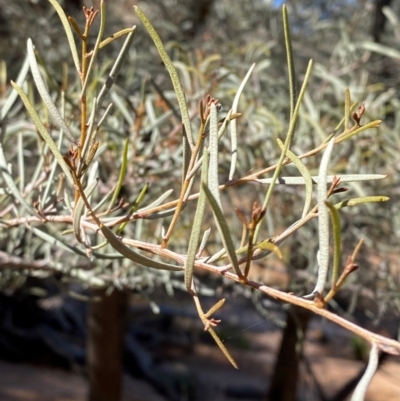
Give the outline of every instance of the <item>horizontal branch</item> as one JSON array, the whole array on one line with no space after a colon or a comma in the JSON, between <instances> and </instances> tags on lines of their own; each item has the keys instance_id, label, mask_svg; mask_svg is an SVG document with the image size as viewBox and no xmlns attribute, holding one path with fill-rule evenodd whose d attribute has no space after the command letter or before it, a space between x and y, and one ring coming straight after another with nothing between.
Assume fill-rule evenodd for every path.
<instances>
[{"instance_id":1,"label":"horizontal branch","mask_svg":"<svg viewBox=\"0 0 400 401\"><path fill-rule=\"evenodd\" d=\"M203 269L225 277L260 291L277 300L304 308L333 322L361 337L372 344L376 343L381 350L389 354L400 355L400 343L396 341L369 331L327 310L320 307L313 301L307 300L301 297L275 289L258 282L248 281L244 284L237 275L228 271L231 267L230 265L220 266L216 266L197 260L194 265L198 268ZM54 271L57 269L44 261L26 261L18 257L10 256L3 252L0 252L0 268L6 268L36 270ZM171 259L184 266L186 261L186 256L161 247L162 246L130 239L120 238L124 244L135 247L141 250L150 252L161 257ZM51 216L51 221L55 221L67 223L72 223L71 217L65 216ZM86 221L81 224L97 232L97 226ZM115 279L115 275L111 275L109 279L111 284ZM99 230L98 234L103 235Z\"/></svg>"},{"instance_id":2,"label":"horizontal branch","mask_svg":"<svg viewBox=\"0 0 400 401\"><path fill-rule=\"evenodd\" d=\"M53 272L57 270L52 264L47 262L46 260L28 261L20 257L12 256L5 252L0 251L0 269L28 270L39 270Z\"/></svg>"}]
</instances>

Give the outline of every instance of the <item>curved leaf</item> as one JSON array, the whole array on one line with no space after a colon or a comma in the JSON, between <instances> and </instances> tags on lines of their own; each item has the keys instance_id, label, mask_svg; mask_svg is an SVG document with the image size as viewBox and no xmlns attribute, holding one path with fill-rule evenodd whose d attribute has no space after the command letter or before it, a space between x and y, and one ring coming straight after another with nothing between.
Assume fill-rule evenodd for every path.
<instances>
[{"instance_id":1,"label":"curved leaf","mask_svg":"<svg viewBox=\"0 0 400 401\"><path fill-rule=\"evenodd\" d=\"M188 292L191 292L191 287L193 275L193 269L200 238L201 228L203 220L204 213L206 201L206 196L203 187L201 187L193 223L193 226L190 237L185 265L185 275L184 279L186 288ZM201 178L201 182L207 185L208 167L208 153L207 149L204 149L203 158L203 164Z\"/></svg>"},{"instance_id":2,"label":"curved leaf","mask_svg":"<svg viewBox=\"0 0 400 401\"><path fill-rule=\"evenodd\" d=\"M240 269L236 255L234 245L230 234L230 230L223 214L216 199L214 197L211 191L205 183L202 183L202 187L209 202L212 208L217 226L219 232L226 252L234 270L238 277L244 277Z\"/></svg>"},{"instance_id":3,"label":"curved leaf","mask_svg":"<svg viewBox=\"0 0 400 401\"><path fill-rule=\"evenodd\" d=\"M58 127L63 130L69 139L75 144L75 139L72 134L69 128L66 124L60 113L52 100L50 95L47 90L44 82L39 70L34 51L34 47L30 38L29 38L27 42L27 48L28 58L33 78L37 89L45 104Z\"/></svg>"},{"instance_id":4,"label":"curved leaf","mask_svg":"<svg viewBox=\"0 0 400 401\"><path fill-rule=\"evenodd\" d=\"M64 172L66 177L71 184L74 185L74 181L69 167L64 160L59 149L50 135L47 131L45 127L26 95L23 91L15 82L11 81L11 84L18 93L22 100L28 112L40 133L43 138L56 158L60 166Z\"/></svg>"},{"instance_id":5,"label":"curved leaf","mask_svg":"<svg viewBox=\"0 0 400 401\"><path fill-rule=\"evenodd\" d=\"M370 352L369 359L367 367L363 376L357 385L350 401L363 401L367 391L367 389L378 367L379 357L379 349L377 344L373 341Z\"/></svg>"},{"instance_id":6,"label":"curved leaf","mask_svg":"<svg viewBox=\"0 0 400 401\"><path fill-rule=\"evenodd\" d=\"M118 251L122 255L140 265L157 269L161 270L174 271L181 271L184 269L183 267L156 261L140 254L136 252L124 244L108 227L103 224L101 224L99 228L112 247Z\"/></svg>"},{"instance_id":7,"label":"curved leaf","mask_svg":"<svg viewBox=\"0 0 400 401\"><path fill-rule=\"evenodd\" d=\"M66 15L64 11L57 1L55 0L48 0L52 5L54 7L60 18L66 34L71 51L74 63L77 71L80 73L80 67L79 58L72 30L71 29L70 24Z\"/></svg>"},{"instance_id":8,"label":"curved leaf","mask_svg":"<svg viewBox=\"0 0 400 401\"><path fill-rule=\"evenodd\" d=\"M338 203L333 206L337 209L341 209L345 207L351 206L355 206L361 204L369 203L382 202L388 201L390 198L386 196L366 196L368 197L355 198L349 199Z\"/></svg>"},{"instance_id":9,"label":"curved leaf","mask_svg":"<svg viewBox=\"0 0 400 401\"><path fill-rule=\"evenodd\" d=\"M307 168L304 164L294 153L287 149L286 155L293 163L297 168L303 177L306 191L305 201L302 214L302 219L308 213L312 200L312 190L313 182L310 173ZM280 148L282 151L284 148L284 144L278 137L277 141Z\"/></svg>"},{"instance_id":10,"label":"curved leaf","mask_svg":"<svg viewBox=\"0 0 400 401\"><path fill-rule=\"evenodd\" d=\"M235 172L237 161L237 123L236 118L230 121L231 135L231 163L229 175L229 180L232 180ZM240 85L236 93L232 106L232 113L237 113L238 105L240 98L246 84L249 79L252 72L256 64L253 63L247 73Z\"/></svg>"},{"instance_id":11,"label":"curved leaf","mask_svg":"<svg viewBox=\"0 0 400 401\"><path fill-rule=\"evenodd\" d=\"M119 194L123 184L125 177L127 169L128 159L127 161L128 156L129 142L129 138L126 138L123 150L121 167L116 187L111 199L108 210L111 210L112 206L113 206Z\"/></svg>"}]
</instances>

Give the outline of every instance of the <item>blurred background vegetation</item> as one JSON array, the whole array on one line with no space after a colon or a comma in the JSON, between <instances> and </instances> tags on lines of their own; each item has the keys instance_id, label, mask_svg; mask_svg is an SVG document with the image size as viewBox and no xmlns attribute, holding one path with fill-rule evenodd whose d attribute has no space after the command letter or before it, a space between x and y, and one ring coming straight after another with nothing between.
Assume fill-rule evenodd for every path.
<instances>
[{"instance_id":1,"label":"blurred background vegetation","mask_svg":"<svg viewBox=\"0 0 400 401\"><path fill-rule=\"evenodd\" d=\"M353 195L379 194L391 197L388 203L345 210L343 218L344 255L349 254L361 237L365 239L358 270L330 307L341 314L353 317L360 324L397 339L400 308L399 289L400 276L398 243L400 234L399 174L400 90L400 1L337 0L333 1L297 0L288 2L297 77L301 83L309 58L314 59L315 66L302 108L292 150L298 155L316 146L332 132L343 117L345 87L349 87L353 100L366 105L365 122L380 119L384 121L378 130L370 130L355 141L343 144L332 157L333 173L379 173L388 175L385 180L362 185L353 182L347 186ZM229 110L238 87L253 62L256 67L240 101L238 166L236 178L273 163L280 157L275 138L283 138L289 121L289 92L280 2L264 0L231 1L227 0L149 0L137 2L155 26L179 72L188 101L190 114L195 116L198 100L208 94L220 101L223 113ZM85 358L87 303L80 300L98 294L90 282L60 273L50 274L43 270L16 269L5 255L12 255L27 263L37 263L51 259L66 265L85 265L85 258L64 253L37 239L24 226L14 230L0 230L0 263L1 308L0 354L4 359L55 364L81 371ZM100 173L103 182L102 193L109 191L117 179L124 139L129 138L132 154L123 193L125 199L134 200L145 184L150 183L148 198L153 199L174 188L172 176L180 181L179 119L170 100L174 98L168 76L155 48L127 0L106 1L107 13L106 36L122 28L138 24L138 30L126 64L111 94L115 109L101 136L110 145L101 156ZM142 271L125 280L112 277L117 262L100 261L95 269L96 276L107 284L107 294L113 286L129 291L129 299L110 299L111 305L91 303L91 319L100 319L106 307L127 309L130 322L126 343L125 368L130 374L147 379L168 399L186 400L205 399L201 379L193 380L193 369L162 364L174 359L173 347L191 353L196 343L206 343L195 320L189 297L182 293L182 280ZM45 64L49 83L56 94L68 75L67 95L73 95L74 81L68 48L58 16L46 0L0 0L0 95L4 99L9 88L9 79L15 79L26 53L26 38L31 37ZM225 319L229 324L228 345L251 351L251 340L245 336L253 325L261 330L280 331L282 326L307 328L309 316L286 314L284 307L223 280L205 276L204 295L224 294L233 304ZM311 288L318 242L316 222L311 222L283 244L284 261L259 262L255 273L272 286L299 293L307 293ZM265 230L272 236L289 226L301 212L297 199L303 195L303 188L279 186ZM298 368L295 353L283 357L283 371L270 360L265 389L250 385L236 388L236 395L244 390L248 399L292 400L291 395L283 395L277 372L287 378ZM36 130L21 107L8 116L6 149L9 163L17 165L18 151L12 136L24 131L30 148L26 155L34 173L39 151L32 133ZM262 201L266 189L255 185L253 190L239 188L225 192L223 201L248 211L255 200ZM125 230L126 235L150 241L162 231L160 221L141 221ZM340 392L326 396L318 386L318 378L313 377L312 384L304 379L297 399L334 400ZM95 76L103 76L118 53L121 43L115 42L101 53ZM185 252L192 217L186 212L174 241L175 250ZM228 177L230 163L230 143L222 140L221 175ZM82 25L81 1L64 1L65 10ZM211 386L212 399L236 399L226 390ZM338 340L333 328L322 326L321 341ZM241 227L232 208L228 212L232 231L241 232ZM361 359L366 356L362 344L353 341L354 356ZM320 158L306 160L307 167L316 174ZM211 255L220 246L211 237L208 251ZM282 175L298 174L292 166L283 168ZM83 5L98 7L98 2L82 1ZM237 315L249 314L238 323ZM296 345L300 339L287 339ZM101 399L92 394L92 400Z\"/></svg>"}]
</instances>

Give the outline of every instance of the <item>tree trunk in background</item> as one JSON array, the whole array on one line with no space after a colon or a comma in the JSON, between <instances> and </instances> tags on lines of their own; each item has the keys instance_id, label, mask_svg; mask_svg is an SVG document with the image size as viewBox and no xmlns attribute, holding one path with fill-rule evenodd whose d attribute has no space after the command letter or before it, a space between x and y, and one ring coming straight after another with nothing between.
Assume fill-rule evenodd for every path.
<instances>
[{"instance_id":1,"label":"tree trunk in background","mask_svg":"<svg viewBox=\"0 0 400 401\"><path fill-rule=\"evenodd\" d=\"M193 36L205 25L207 19L211 12L213 6L214 0L194 0L192 9L193 17Z\"/></svg>"},{"instance_id":2,"label":"tree trunk in background","mask_svg":"<svg viewBox=\"0 0 400 401\"><path fill-rule=\"evenodd\" d=\"M82 10L83 2L83 0L66 0L65 3L65 8L74 9L74 8L77 9ZM94 8L97 8L97 4L96 7Z\"/></svg>"},{"instance_id":3,"label":"tree trunk in background","mask_svg":"<svg viewBox=\"0 0 400 401\"><path fill-rule=\"evenodd\" d=\"M89 401L119 401L121 397L122 385L123 363L124 336L126 328L127 294L114 289L111 295L105 296L105 290L94 291L94 295L101 298L101 302L92 302L90 306L88 318L87 357L87 366L90 386L89 393Z\"/></svg>"},{"instance_id":4,"label":"tree trunk in background","mask_svg":"<svg viewBox=\"0 0 400 401\"><path fill-rule=\"evenodd\" d=\"M299 363L301 359L303 343L311 313L303 308L293 307L287 312L286 322L286 326L284 330L279 352L277 358L271 383L268 393L267 400L272 401L296 401L296 392L299 373Z\"/></svg>"},{"instance_id":5,"label":"tree trunk in background","mask_svg":"<svg viewBox=\"0 0 400 401\"><path fill-rule=\"evenodd\" d=\"M391 0L376 0L375 6L373 31L372 34L376 43L380 43L381 39L381 35L383 32L385 28L386 18L382 11L383 7L388 6L390 6L391 2Z\"/></svg>"}]
</instances>

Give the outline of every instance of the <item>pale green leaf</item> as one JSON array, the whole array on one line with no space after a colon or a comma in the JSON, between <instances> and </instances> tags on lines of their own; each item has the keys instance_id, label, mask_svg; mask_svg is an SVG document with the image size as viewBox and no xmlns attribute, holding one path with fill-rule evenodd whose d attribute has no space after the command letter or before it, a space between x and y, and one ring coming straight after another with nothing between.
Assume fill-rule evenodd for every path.
<instances>
[{"instance_id":1,"label":"pale green leaf","mask_svg":"<svg viewBox=\"0 0 400 401\"><path fill-rule=\"evenodd\" d=\"M176 271L181 271L184 269L182 266L178 266L161 262L151 259L136 252L132 249L125 245L108 227L103 224L101 224L99 228L112 247L124 256L129 259L140 265L157 269L161 270Z\"/></svg>"},{"instance_id":2,"label":"pale green leaf","mask_svg":"<svg viewBox=\"0 0 400 401\"><path fill-rule=\"evenodd\" d=\"M308 66L300 93L296 103L292 118L290 119L290 123L288 131L286 137L283 151L282 151L274 172L271 183L269 187L262 206L263 209L266 210L270 201L272 197L273 190L280 173L284 160L286 156L286 152L290 147L294 132L300 108L306 89L311 74L313 63L311 59ZM254 241L257 241L258 236L261 228L261 224L258 224L254 235Z\"/></svg>"},{"instance_id":3,"label":"pale green leaf","mask_svg":"<svg viewBox=\"0 0 400 401\"><path fill-rule=\"evenodd\" d=\"M318 263L318 273L317 282L313 293L317 293L322 294L325 286L329 265L329 215L328 208L325 202L327 198L327 181L326 179L331 155L335 141L334 136L329 142L322 157L319 169L317 192L318 208L318 232L319 240Z\"/></svg>"},{"instance_id":4,"label":"pale green leaf","mask_svg":"<svg viewBox=\"0 0 400 401\"><path fill-rule=\"evenodd\" d=\"M219 208L222 208L219 190L218 169L219 166L218 161L218 129L217 110L215 104L212 103L210 107L210 112L209 147L210 157L208 173L208 187L214 198L217 201Z\"/></svg>"},{"instance_id":5,"label":"pale green leaf","mask_svg":"<svg viewBox=\"0 0 400 401\"><path fill-rule=\"evenodd\" d=\"M352 396L351 401L364 401L367 389L373 378L373 377L377 370L379 363L379 346L373 341L370 351L368 364L363 375L361 379L358 383L356 387Z\"/></svg>"},{"instance_id":6,"label":"pale green leaf","mask_svg":"<svg viewBox=\"0 0 400 401\"><path fill-rule=\"evenodd\" d=\"M0 143L0 168L2 176L10 191L13 196L19 201L21 205L25 207L28 212L33 214L37 216L38 215L31 205L28 204L24 197L19 190L15 183L15 179L11 175L8 169L7 162L4 154L3 147Z\"/></svg>"},{"instance_id":7,"label":"pale green leaf","mask_svg":"<svg viewBox=\"0 0 400 401\"><path fill-rule=\"evenodd\" d=\"M60 18L66 34L71 51L75 67L78 73L80 73L80 67L79 58L72 30L71 29L70 24L66 15L64 11L60 5L56 0L48 0L52 5L54 7Z\"/></svg>"},{"instance_id":8,"label":"pale green leaf","mask_svg":"<svg viewBox=\"0 0 400 401\"><path fill-rule=\"evenodd\" d=\"M307 168L304 164L294 153L287 149L286 155L293 163L297 168L301 174L304 180L306 192L305 201L302 214L302 217L305 217L309 210L312 200L312 190L313 182L310 173ZM282 151L284 148L284 144L278 137L277 141L280 148Z\"/></svg>"},{"instance_id":9,"label":"pale green leaf","mask_svg":"<svg viewBox=\"0 0 400 401\"><path fill-rule=\"evenodd\" d=\"M234 246L232 238L230 234L231 231L221 210L217 201L206 184L202 183L202 187L209 202L212 208L217 226L219 232L226 252L234 270L238 277L242 277L243 275L240 269L236 255Z\"/></svg>"},{"instance_id":10,"label":"pale green leaf","mask_svg":"<svg viewBox=\"0 0 400 401\"><path fill-rule=\"evenodd\" d=\"M188 292L191 292L191 287L193 275L193 269L200 238L201 228L203 220L204 213L206 201L206 196L203 187L201 187L195 214L191 233L190 237L185 265L185 275L184 279L186 288ZM201 182L207 185L208 178L208 153L207 149L204 149L203 158L203 164L201 178Z\"/></svg>"},{"instance_id":11,"label":"pale green leaf","mask_svg":"<svg viewBox=\"0 0 400 401\"><path fill-rule=\"evenodd\" d=\"M237 123L236 118L230 121L231 139L231 162L229 176L229 180L232 180L235 172L237 161ZM236 92L234 100L232 106L232 113L237 113L239 101L245 86L249 79L253 70L254 70L255 64L252 64L246 75L240 85L237 92Z\"/></svg>"},{"instance_id":12,"label":"pale green leaf","mask_svg":"<svg viewBox=\"0 0 400 401\"><path fill-rule=\"evenodd\" d=\"M287 8L285 4L283 4L282 8L284 28L285 40L287 61L288 67L289 80L290 100L290 115L291 119L293 118L296 102L296 82L294 62L292 45L288 14L287 12Z\"/></svg>"},{"instance_id":13,"label":"pale green leaf","mask_svg":"<svg viewBox=\"0 0 400 401\"><path fill-rule=\"evenodd\" d=\"M127 169L128 163L129 138L126 138L123 150L121 167L120 170L118 179L116 187L109 205L108 210L111 210L117 198L118 197L124 181Z\"/></svg>"},{"instance_id":14,"label":"pale green leaf","mask_svg":"<svg viewBox=\"0 0 400 401\"><path fill-rule=\"evenodd\" d=\"M28 112L36 126L41 135L49 147L53 154L56 158L60 166L64 172L66 177L71 184L74 185L74 180L68 166L64 160L59 149L50 135L47 131L35 110L31 104L27 96L17 84L12 81L11 80L11 84L18 93L22 100Z\"/></svg>"},{"instance_id":15,"label":"pale green leaf","mask_svg":"<svg viewBox=\"0 0 400 401\"><path fill-rule=\"evenodd\" d=\"M331 217L333 233L333 255L331 287L334 289L339 275L339 271L341 259L341 230L340 217L338 211L330 202L326 201L325 202L331 213Z\"/></svg>"},{"instance_id":16,"label":"pale green leaf","mask_svg":"<svg viewBox=\"0 0 400 401\"><path fill-rule=\"evenodd\" d=\"M75 140L69 128L66 124L59 111L52 100L50 95L47 90L46 86L39 70L34 51L34 47L30 38L29 38L27 42L27 48L28 58L33 78L37 89L41 97L54 121L60 129L64 130L63 131L72 142L75 143Z\"/></svg>"},{"instance_id":17,"label":"pale green leaf","mask_svg":"<svg viewBox=\"0 0 400 401\"><path fill-rule=\"evenodd\" d=\"M5 118L18 96L18 94L16 91L12 90L11 92L4 103L3 106L0 111L0 122L2 122ZM18 75L16 82L18 86L22 86L26 78L27 74L29 70L29 63L28 56L26 56L22 67Z\"/></svg>"},{"instance_id":18,"label":"pale green leaf","mask_svg":"<svg viewBox=\"0 0 400 401\"><path fill-rule=\"evenodd\" d=\"M384 202L389 200L390 198L386 196L365 196L367 197L354 198L343 201L336 204L333 206L337 209L341 209L345 207L349 207L358 205L363 204L369 203Z\"/></svg>"},{"instance_id":19,"label":"pale green leaf","mask_svg":"<svg viewBox=\"0 0 400 401\"><path fill-rule=\"evenodd\" d=\"M152 39L158 51L161 58L164 63L169 74L176 94L181 113L183 125L185 129L185 133L190 146L193 146L193 139L191 126L189 114L187 108L186 102L186 98L181 85L177 71L164 47L162 42L158 34L148 19L138 6L134 6L134 9L144 25Z\"/></svg>"}]
</instances>

